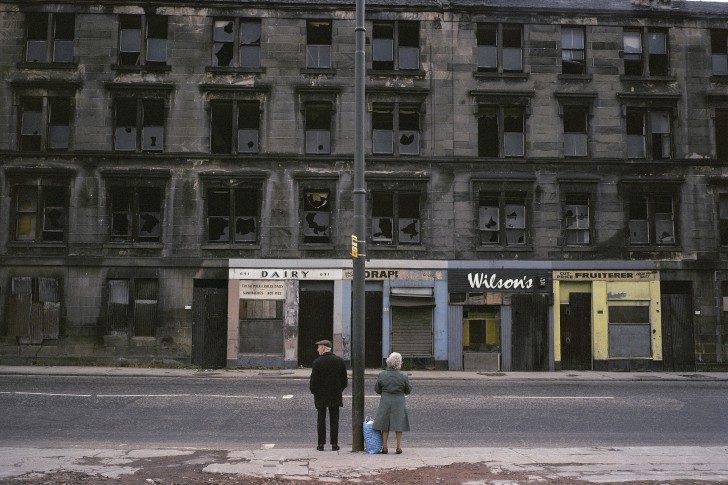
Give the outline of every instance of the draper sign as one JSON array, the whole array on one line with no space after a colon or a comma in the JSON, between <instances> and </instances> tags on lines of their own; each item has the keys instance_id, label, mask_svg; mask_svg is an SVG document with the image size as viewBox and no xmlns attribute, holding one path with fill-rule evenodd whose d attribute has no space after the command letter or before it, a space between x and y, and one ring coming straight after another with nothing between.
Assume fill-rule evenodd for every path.
<instances>
[{"instance_id":1,"label":"draper sign","mask_svg":"<svg viewBox=\"0 0 728 485\"><path fill-rule=\"evenodd\" d=\"M552 285L551 275L547 272L542 272L511 270L448 270L448 282L449 290L458 292L467 291L524 292L544 292L551 291Z\"/></svg>"}]
</instances>

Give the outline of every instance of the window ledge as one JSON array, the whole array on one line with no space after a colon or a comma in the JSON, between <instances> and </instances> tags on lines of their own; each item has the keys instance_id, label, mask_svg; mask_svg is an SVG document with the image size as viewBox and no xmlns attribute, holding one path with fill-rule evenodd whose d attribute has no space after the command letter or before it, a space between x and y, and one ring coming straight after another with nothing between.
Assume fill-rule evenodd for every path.
<instances>
[{"instance_id":1,"label":"window ledge","mask_svg":"<svg viewBox=\"0 0 728 485\"><path fill-rule=\"evenodd\" d=\"M507 79L522 80L526 80L530 77L529 73L521 72L486 72L474 71L473 76L477 79Z\"/></svg>"},{"instance_id":2,"label":"window ledge","mask_svg":"<svg viewBox=\"0 0 728 485\"><path fill-rule=\"evenodd\" d=\"M308 75L316 75L335 76L336 70L332 68L301 68L301 74Z\"/></svg>"},{"instance_id":3,"label":"window ledge","mask_svg":"<svg viewBox=\"0 0 728 485\"><path fill-rule=\"evenodd\" d=\"M206 250L260 250L261 248L260 244L255 244L245 245L241 243L237 244L225 243L217 244L209 243L205 243L200 246L201 249Z\"/></svg>"},{"instance_id":4,"label":"window ledge","mask_svg":"<svg viewBox=\"0 0 728 485\"><path fill-rule=\"evenodd\" d=\"M107 249L154 249L161 250L165 246L160 242L118 242L107 242L103 244L103 247Z\"/></svg>"},{"instance_id":5,"label":"window ledge","mask_svg":"<svg viewBox=\"0 0 728 485\"><path fill-rule=\"evenodd\" d=\"M302 243L302 249L307 250L332 250L336 247L332 244L324 243Z\"/></svg>"},{"instance_id":6,"label":"window ledge","mask_svg":"<svg viewBox=\"0 0 728 485\"><path fill-rule=\"evenodd\" d=\"M558 79L562 81L579 81L588 82L592 81L593 77L591 74L559 74Z\"/></svg>"},{"instance_id":7,"label":"window ledge","mask_svg":"<svg viewBox=\"0 0 728 485\"><path fill-rule=\"evenodd\" d=\"M724 84L728 84L728 75L711 75L709 80L713 83Z\"/></svg>"},{"instance_id":8,"label":"window ledge","mask_svg":"<svg viewBox=\"0 0 728 485\"><path fill-rule=\"evenodd\" d=\"M682 248L678 245L672 246L642 246L628 245L627 250L631 252L636 252L645 253L649 252L664 253L671 253L682 252Z\"/></svg>"},{"instance_id":9,"label":"window ledge","mask_svg":"<svg viewBox=\"0 0 728 485\"><path fill-rule=\"evenodd\" d=\"M7 247L24 248L63 248L67 247L67 242L54 242L18 241L10 241L7 243Z\"/></svg>"},{"instance_id":10,"label":"window ledge","mask_svg":"<svg viewBox=\"0 0 728 485\"><path fill-rule=\"evenodd\" d=\"M673 76L639 76L625 75L621 75L620 80L624 82L659 82L664 83L673 82L677 82L677 78Z\"/></svg>"},{"instance_id":11,"label":"window ledge","mask_svg":"<svg viewBox=\"0 0 728 485\"><path fill-rule=\"evenodd\" d=\"M422 252L427 250L426 246L418 245L393 245L376 245L373 243L369 243L367 249L377 251L413 251Z\"/></svg>"},{"instance_id":12,"label":"window ledge","mask_svg":"<svg viewBox=\"0 0 728 485\"><path fill-rule=\"evenodd\" d=\"M75 62L56 62L50 63L28 62L18 62L15 66L19 69L33 69L56 70L74 70L78 68L78 64Z\"/></svg>"},{"instance_id":13,"label":"window ledge","mask_svg":"<svg viewBox=\"0 0 728 485\"><path fill-rule=\"evenodd\" d=\"M139 73L142 72L168 72L172 69L170 65L145 65L139 66L121 65L115 64L111 66L111 69L116 71L123 72Z\"/></svg>"},{"instance_id":14,"label":"window ledge","mask_svg":"<svg viewBox=\"0 0 728 485\"><path fill-rule=\"evenodd\" d=\"M261 67L253 68L245 68L225 66L207 66L205 69L206 72L212 74L261 74L265 72L265 69Z\"/></svg>"},{"instance_id":15,"label":"window ledge","mask_svg":"<svg viewBox=\"0 0 728 485\"><path fill-rule=\"evenodd\" d=\"M426 72L422 70L380 70L370 69L367 71L367 75L372 76L400 77L419 77L423 78L426 76Z\"/></svg>"},{"instance_id":16,"label":"window ledge","mask_svg":"<svg viewBox=\"0 0 728 485\"><path fill-rule=\"evenodd\" d=\"M561 249L565 252L595 252L597 251L596 247L595 247L591 245L585 245L583 246L565 246Z\"/></svg>"},{"instance_id":17,"label":"window ledge","mask_svg":"<svg viewBox=\"0 0 728 485\"><path fill-rule=\"evenodd\" d=\"M486 253L495 252L504 252L502 251L511 252L528 252L533 251L533 245L513 246L494 245L492 246L480 246L476 248L476 252L482 252Z\"/></svg>"}]
</instances>

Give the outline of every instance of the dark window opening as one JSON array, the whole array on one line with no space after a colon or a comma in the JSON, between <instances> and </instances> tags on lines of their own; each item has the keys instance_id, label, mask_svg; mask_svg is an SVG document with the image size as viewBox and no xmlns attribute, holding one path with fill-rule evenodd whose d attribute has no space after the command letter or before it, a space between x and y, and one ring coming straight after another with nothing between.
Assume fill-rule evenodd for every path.
<instances>
[{"instance_id":1,"label":"dark window opening","mask_svg":"<svg viewBox=\"0 0 728 485\"><path fill-rule=\"evenodd\" d=\"M676 239L674 215L675 215L674 198L670 195L657 195L634 195L629 198L629 226L630 244L637 245L655 245L660 246L676 244Z\"/></svg>"},{"instance_id":2,"label":"dark window opening","mask_svg":"<svg viewBox=\"0 0 728 485\"><path fill-rule=\"evenodd\" d=\"M161 219L162 189L158 187L111 187L110 192L111 214L111 240L118 242L159 242L161 238Z\"/></svg>"},{"instance_id":3,"label":"dark window opening","mask_svg":"<svg viewBox=\"0 0 728 485\"><path fill-rule=\"evenodd\" d=\"M719 227L720 246L728 246L728 194L722 192L719 196L719 203L718 207L719 219L718 223Z\"/></svg>"},{"instance_id":4,"label":"dark window opening","mask_svg":"<svg viewBox=\"0 0 728 485\"><path fill-rule=\"evenodd\" d=\"M26 22L26 49L25 58L27 62L50 63L74 63L75 15L66 13L27 13L25 18Z\"/></svg>"},{"instance_id":5,"label":"dark window opening","mask_svg":"<svg viewBox=\"0 0 728 485\"><path fill-rule=\"evenodd\" d=\"M331 67L332 25L330 21L307 21L306 68L317 69L327 69Z\"/></svg>"},{"instance_id":6,"label":"dark window opening","mask_svg":"<svg viewBox=\"0 0 728 485\"><path fill-rule=\"evenodd\" d=\"M376 22L373 24L372 39L372 68L376 70L394 70L394 23L390 22Z\"/></svg>"},{"instance_id":7,"label":"dark window opening","mask_svg":"<svg viewBox=\"0 0 728 485\"><path fill-rule=\"evenodd\" d=\"M712 73L715 76L728 76L728 30L711 30L711 51Z\"/></svg>"},{"instance_id":8,"label":"dark window opening","mask_svg":"<svg viewBox=\"0 0 728 485\"><path fill-rule=\"evenodd\" d=\"M482 157L522 157L525 153L525 111L519 107L488 106L480 105L478 111L478 154Z\"/></svg>"},{"instance_id":9,"label":"dark window opening","mask_svg":"<svg viewBox=\"0 0 728 485\"><path fill-rule=\"evenodd\" d=\"M421 128L421 115L419 107L415 105L399 104L387 104L381 103L374 106L372 114L372 153L377 154L420 155Z\"/></svg>"},{"instance_id":10,"label":"dark window opening","mask_svg":"<svg viewBox=\"0 0 728 485\"><path fill-rule=\"evenodd\" d=\"M15 192L15 240L30 242L62 242L65 236L67 204L66 199L66 189L61 186L18 186Z\"/></svg>"},{"instance_id":11,"label":"dark window opening","mask_svg":"<svg viewBox=\"0 0 728 485\"><path fill-rule=\"evenodd\" d=\"M391 107L381 106L375 106L372 114L373 142L373 154L390 154L394 153L394 114Z\"/></svg>"},{"instance_id":12,"label":"dark window opening","mask_svg":"<svg viewBox=\"0 0 728 485\"><path fill-rule=\"evenodd\" d=\"M380 192L372 192L372 219L371 236L373 244L406 245L416 245L421 243L421 233L420 194L416 192L399 191L389 192Z\"/></svg>"},{"instance_id":13,"label":"dark window opening","mask_svg":"<svg viewBox=\"0 0 728 485\"><path fill-rule=\"evenodd\" d=\"M207 193L207 221L208 241L212 243L245 243L250 244L258 241L259 197L257 189L249 189L209 189ZM229 228L231 223L235 225L234 229Z\"/></svg>"},{"instance_id":14,"label":"dark window opening","mask_svg":"<svg viewBox=\"0 0 728 485\"><path fill-rule=\"evenodd\" d=\"M259 103L255 101L216 101L211 103L210 126L210 145L211 153L229 154L234 153L259 153L259 140L260 120Z\"/></svg>"},{"instance_id":15,"label":"dark window opening","mask_svg":"<svg viewBox=\"0 0 728 485\"><path fill-rule=\"evenodd\" d=\"M716 151L717 160L728 161L728 110L716 110L715 119L715 129Z\"/></svg>"},{"instance_id":16,"label":"dark window opening","mask_svg":"<svg viewBox=\"0 0 728 485\"><path fill-rule=\"evenodd\" d=\"M522 47L522 29L520 25L504 25L503 28L503 71L508 72L520 72L523 70Z\"/></svg>"},{"instance_id":17,"label":"dark window opening","mask_svg":"<svg viewBox=\"0 0 728 485\"><path fill-rule=\"evenodd\" d=\"M493 24L478 24L476 33L477 47L477 70L483 72L494 72L498 70L498 60L497 25Z\"/></svg>"},{"instance_id":18,"label":"dark window opening","mask_svg":"<svg viewBox=\"0 0 728 485\"><path fill-rule=\"evenodd\" d=\"M164 147L165 108L163 100L159 99L120 98L115 100L115 151L162 151Z\"/></svg>"},{"instance_id":19,"label":"dark window opening","mask_svg":"<svg viewBox=\"0 0 728 485\"><path fill-rule=\"evenodd\" d=\"M663 32L648 31L649 51L649 76L668 76L668 62L667 39L667 34Z\"/></svg>"},{"instance_id":20,"label":"dark window opening","mask_svg":"<svg viewBox=\"0 0 728 485\"><path fill-rule=\"evenodd\" d=\"M413 21L402 21L398 23L398 54L399 68L403 70L415 70L419 69L419 51L420 47L419 28L419 22Z\"/></svg>"},{"instance_id":21,"label":"dark window opening","mask_svg":"<svg viewBox=\"0 0 728 485\"><path fill-rule=\"evenodd\" d=\"M585 33L583 28L579 27L562 27L562 40L561 44L562 52L562 74L586 74L585 51Z\"/></svg>"},{"instance_id":22,"label":"dark window opening","mask_svg":"<svg viewBox=\"0 0 728 485\"><path fill-rule=\"evenodd\" d=\"M221 67L237 67L251 69L258 69L261 64L261 40L262 32L260 20L254 19L215 19L213 29L213 43L212 66Z\"/></svg>"},{"instance_id":23,"label":"dark window opening","mask_svg":"<svg viewBox=\"0 0 728 485\"><path fill-rule=\"evenodd\" d=\"M587 146L588 144L588 109L580 107L563 107L563 114L564 146L564 157L580 157L587 156L588 152Z\"/></svg>"},{"instance_id":24,"label":"dark window opening","mask_svg":"<svg viewBox=\"0 0 728 485\"><path fill-rule=\"evenodd\" d=\"M329 243L331 234L331 211L330 194L328 190L310 190L304 192L304 197L303 206L304 210L303 231L303 239L304 243Z\"/></svg>"},{"instance_id":25,"label":"dark window opening","mask_svg":"<svg viewBox=\"0 0 728 485\"><path fill-rule=\"evenodd\" d=\"M20 148L24 151L37 151L41 150L43 117L43 98L38 97L22 98L21 131L21 139Z\"/></svg>"},{"instance_id":26,"label":"dark window opening","mask_svg":"<svg viewBox=\"0 0 728 485\"><path fill-rule=\"evenodd\" d=\"M313 154L329 154L331 151L331 110L329 106L308 105L305 110L305 145L306 153Z\"/></svg>"},{"instance_id":27,"label":"dark window opening","mask_svg":"<svg viewBox=\"0 0 728 485\"><path fill-rule=\"evenodd\" d=\"M120 46L119 61L120 65L137 66L141 64L142 36L142 17L138 15L121 15L119 20L120 26Z\"/></svg>"},{"instance_id":28,"label":"dark window opening","mask_svg":"<svg viewBox=\"0 0 728 485\"><path fill-rule=\"evenodd\" d=\"M625 75L640 76L643 74L642 57L642 40L641 31L637 31L625 30L623 36L624 60L624 67Z\"/></svg>"},{"instance_id":29,"label":"dark window opening","mask_svg":"<svg viewBox=\"0 0 728 485\"><path fill-rule=\"evenodd\" d=\"M149 16L147 19L147 38L146 61L147 65L165 65L167 60L167 48L168 26L168 20L166 16Z\"/></svg>"}]
</instances>

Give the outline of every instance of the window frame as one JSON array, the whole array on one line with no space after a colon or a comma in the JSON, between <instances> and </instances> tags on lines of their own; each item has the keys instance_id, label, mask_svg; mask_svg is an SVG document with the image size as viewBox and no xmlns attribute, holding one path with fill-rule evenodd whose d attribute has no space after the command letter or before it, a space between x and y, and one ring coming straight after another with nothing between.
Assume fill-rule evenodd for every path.
<instances>
[{"instance_id":1,"label":"window frame","mask_svg":"<svg viewBox=\"0 0 728 485\"><path fill-rule=\"evenodd\" d=\"M661 190L651 191L639 190L626 196L626 213L628 246L633 249L676 249L679 245L679 226L678 222L679 208L678 193ZM672 242L660 242L658 237L659 221L665 222L665 216L669 216L669 220L672 226ZM636 240L633 235L638 228L638 224L643 226L642 231L645 235L645 241ZM665 207L664 202L669 199L671 212L658 212L658 207ZM639 210L637 198L644 200L644 211ZM643 219L638 218L638 215L644 215Z\"/></svg>"},{"instance_id":2,"label":"window frame","mask_svg":"<svg viewBox=\"0 0 728 485\"><path fill-rule=\"evenodd\" d=\"M390 102L377 102L371 104L371 153L375 156L420 156L422 152L422 107L420 103L400 101ZM377 141L386 138L391 139L391 150L377 149ZM405 144L405 137L414 137L411 142ZM416 125L419 129L404 129ZM412 146L411 151L404 147ZM388 137L386 133L392 134ZM386 128L391 125L391 129Z\"/></svg>"},{"instance_id":3,"label":"window frame","mask_svg":"<svg viewBox=\"0 0 728 485\"><path fill-rule=\"evenodd\" d=\"M424 245L423 239L424 204L422 188L414 187L379 187L373 188L369 191L368 216L370 230L368 234L368 238L372 247L379 248L390 247L388 248L405 249L417 248ZM390 224L391 237L387 237L386 228L381 225L383 219L391 219ZM410 235L410 241L405 241L402 236L403 232ZM417 216L403 215L409 213ZM413 212L413 205L417 205ZM412 222L407 222L412 218ZM381 229L377 233L376 229Z\"/></svg>"},{"instance_id":4,"label":"window frame","mask_svg":"<svg viewBox=\"0 0 728 485\"><path fill-rule=\"evenodd\" d=\"M71 146L71 135L73 123L74 105L73 97L69 95L59 95L48 93L40 95L23 93L19 96L18 113L18 151L68 151ZM26 133L26 116L30 113L37 113L36 118L37 128L32 132ZM65 134L62 138L63 142L59 145L55 143L54 127L64 127ZM60 117L65 120L65 124L57 122L55 106L59 108L62 103L65 110L60 111L65 114ZM38 105L35 110L26 109L26 105L32 102Z\"/></svg>"},{"instance_id":5,"label":"window frame","mask_svg":"<svg viewBox=\"0 0 728 485\"><path fill-rule=\"evenodd\" d=\"M481 74L524 74L524 24L510 23L476 22L476 53L475 58L476 73ZM518 50L520 59L518 68L506 68L506 58L507 50L512 51ZM491 51L495 48L495 66L487 66L481 65L481 53L487 48ZM518 30L519 46L506 45L506 43L514 38L512 35L507 35L509 30ZM494 43L486 43L486 37L491 37L492 29L495 36ZM493 58L491 54L488 58ZM486 36L486 28L488 31Z\"/></svg>"},{"instance_id":6,"label":"window frame","mask_svg":"<svg viewBox=\"0 0 728 485\"><path fill-rule=\"evenodd\" d=\"M330 155L333 150L333 111L332 104L328 102L312 102L304 103L303 117L304 125L304 152L308 155Z\"/></svg>"},{"instance_id":7,"label":"window frame","mask_svg":"<svg viewBox=\"0 0 728 485\"><path fill-rule=\"evenodd\" d=\"M165 189L163 183L151 183L143 181L110 180L107 184L107 204L109 216L109 242L113 243L138 245L149 244L159 244L163 242L164 231L164 223ZM145 222L142 221L144 214L157 214L156 235L144 235ZM116 222L116 216L125 213L128 227L126 234L115 234ZM124 208L115 205L115 201L128 195L127 204ZM156 200L149 197L156 195Z\"/></svg>"},{"instance_id":8,"label":"window frame","mask_svg":"<svg viewBox=\"0 0 728 485\"><path fill-rule=\"evenodd\" d=\"M164 152L166 140L168 105L166 98L157 96L133 95L119 95L113 97L113 151L119 153L137 153ZM129 128L133 128L134 148L126 148L122 146L130 146L131 135L127 136L121 134L120 129L129 134ZM120 124L120 118L122 114L132 120L133 124ZM121 112L122 107L126 109L133 104L134 113L129 112L125 114ZM157 140L160 133L162 137L161 144ZM126 140L127 145L121 145L122 140ZM161 121L162 125L154 124ZM149 135L149 145L146 135Z\"/></svg>"},{"instance_id":9,"label":"window frame","mask_svg":"<svg viewBox=\"0 0 728 485\"><path fill-rule=\"evenodd\" d=\"M169 16L165 15L130 14L119 14L118 23L118 48L116 69L169 69ZM162 50L164 51L163 60L149 58L152 54ZM138 39L125 38L125 32L134 32L138 31ZM138 28L124 28L125 23L138 24ZM134 45L129 48L123 45L131 41ZM157 34L163 30L165 32L163 37ZM127 27L134 27L137 25L127 25ZM156 48L151 46L157 44Z\"/></svg>"},{"instance_id":10,"label":"window frame","mask_svg":"<svg viewBox=\"0 0 728 485\"><path fill-rule=\"evenodd\" d=\"M212 18L212 49L209 68L213 70L229 70L260 71L262 67L262 42L263 32L262 19L255 17L236 17L223 16ZM218 30L217 23L232 22L232 41L219 40L216 36ZM219 55L224 46L216 51L217 44L231 45L230 61L226 64L220 64ZM246 33L250 35L250 40L244 37ZM243 28L249 25L251 30ZM257 39L252 38L257 33Z\"/></svg>"},{"instance_id":11,"label":"window frame","mask_svg":"<svg viewBox=\"0 0 728 485\"><path fill-rule=\"evenodd\" d=\"M260 153L261 132L261 102L256 99L214 99L210 101L209 136L209 148L211 154L255 154ZM216 148L217 144L214 142L217 132L215 128L217 118L215 112L224 107L230 112L226 114L230 117L230 129L224 141L225 146L219 145L222 149ZM242 149L241 136L248 140L247 149ZM224 125L219 131L221 136L226 134ZM224 112L219 119L219 123L223 123Z\"/></svg>"},{"instance_id":12,"label":"window frame","mask_svg":"<svg viewBox=\"0 0 728 485\"><path fill-rule=\"evenodd\" d=\"M205 187L204 200L204 220L205 228L204 232L205 244L215 246L232 246L239 247L260 245L261 231L262 188L259 183L251 182L241 183L235 185L219 184L209 184ZM253 217L254 233L253 238L238 239L238 218L245 218L249 221ZM227 192L227 211L210 214L213 208L212 193L222 194ZM212 239L211 218L223 219L227 220L227 229L223 227L219 239ZM242 208L238 206L255 199L255 214L251 215L247 213L243 215L238 214ZM236 230L231 232L231 220L235 220ZM226 230L227 230L227 238L223 239ZM240 235L250 234L248 231ZM245 193L248 197L241 197Z\"/></svg>"},{"instance_id":13,"label":"window frame","mask_svg":"<svg viewBox=\"0 0 728 485\"><path fill-rule=\"evenodd\" d=\"M516 104L496 104L484 102L479 102L477 106L476 119L477 117L478 143L478 157L483 158L524 158L526 155L526 129L527 111L526 107ZM520 153L508 153L508 139L507 134L520 133L521 137L521 148ZM521 131L517 131L509 130L507 126L515 126L512 124L507 123L507 113L519 111L522 126ZM485 116L486 112L495 113L495 127L490 127L486 126ZM486 141L494 142L496 137L493 135L497 135L497 155L491 150L485 150L489 146ZM490 131L494 130L498 133L490 133L488 137L486 129L487 127ZM488 119L494 119L491 115Z\"/></svg>"},{"instance_id":14,"label":"window frame","mask_svg":"<svg viewBox=\"0 0 728 485\"><path fill-rule=\"evenodd\" d=\"M19 179L11 183L11 192L12 202L10 219L12 224L11 237L13 244L35 245L40 244L66 244L68 236L68 224L70 207L68 183L60 183L47 177L32 177ZM57 209L61 207L62 229L46 229L46 221L48 217L48 209ZM34 190L34 209L21 210L19 206L20 202L19 197L23 190L28 191ZM32 214L33 221L27 238L20 237L19 226L23 218L22 214ZM62 198L62 206L48 204L46 195L52 191L60 191L54 196ZM60 238L51 234L60 234Z\"/></svg>"},{"instance_id":15,"label":"window frame","mask_svg":"<svg viewBox=\"0 0 728 485\"><path fill-rule=\"evenodd\" d=\"M25 40L23 57L24 63L36 65L76 65L75 50L76 31L75 26L76 17L74 13L60 12L25 12ZM43 23L45 28L34 34L30 34L33 28L39 21L40 17L44 17ZM41 59L32 54L36 49L31 47L32 43L38 43L37 53L44 51ZM59 22L62 18L66 22ZM58 33L66 29L69 31ZM62 55L63 59L57 59Z\"/></svg>"},{"instance_id":16,"label":"window frame","mask_svg":"<svg viewBox=\"0 0 728 485\"><path fill-rule=\"evenodd\" d=\"M670 160L674 158L674 140L673 131L674 115L673 110L667 107L645 107L627 106L625 112L625 131L626 141L625 145L627 158L632 159L661 160ZM656 118L660 113L667 116L667 132L656 131L660 124ZM642 153L631 152L634 141L638 136L642 139ZM669 153L664 155L665 147ZM639 127L641 133L636 132ZM658 144L660 144L658 153Z\"/></svg>"},{"instance_id":17,"label":"window frame","mask_svg":"<svg viewBox=\"0 0 728 485\"><path fill-rule=\"evenodd\" d=\"M530 247L530 223L531 219L530 200L530 192L521 184L517 184L507 187L495 187L489 184L485 184L476 188L476 201L477 215L476 219L478 238L478 248L499 248L518 249ZM517 202L522 202L523 212L522 217L523 224L508 226L507 220L514 213L517 222L518 215L514 208L522 206ZM522 235L523 242L513 241L513 236ZM498 219L493 219L494 214ZM484 239L489 235L489 240ZM495 222L496 228L492 227ZM488 221L484 223L487 217Z\"/></svg>"},{"instance_id":18,"label":"window frame","mask_svg":"<svg viewBox=\"0 0 728 485\"><path fill-rule=\"evenodd\" d=\"M421 73L421 52L422 46L421 25L420 20L373 20L372 24L371 59L371 71L396 71L402 73ZM408 60L411 56L416 65L408 66ZM383 51L390 51L386 58L381 55ZM391 36L385 36L385 31L391 31Z\"/></svg>"},{"instance_id":19,"label":"window frame","mask_svg":"<svg viewBox=\"0 0 728 485\"><path fill-rule=\"evenodd\" d=\"M105 291L106 296L105 335L115 335L131 337L156 337L156 331L159 325L156 316L159 311L159 297L160 293L159 278L111 277L106 279ZM124 315L112 309L112 305L124 305ZM151 315L142 309L145 305L154 307ZM121 325L114 325L114 320L120 317L124 320ZM126 297L126 302L111 300L119 297ZM121 286L121 292L113 291L112 286ZM151 328L144 328L143 323L147 323ZM147 291L142 294L143 289ZM148 317L144 320L142 316ZM153 291L149 291L153 287Z\"/></svg>"},{"instance_id":20,"label":"window frame","mask_svg":"<svg viewBox=\"0 0 728 485\"><path fill-rule=\"evenodd\" d=\"M722 78L728 76L728 29L711 29L710 33L711 37L711 75Z\"/></svg>"},{"instance_id":21,"label":"window frame","mask_svg":"<svg viewBox=\"0 0 728 485\"><path fill-rule=\"evenodd\" d=\"M561 25L561 47L562 69L561 73L567 75L583 75L587 74L586 49L586 30L584 26L568 25ZM581 47L574 47L574 33L581 32ZM569 32L568 41L565 35ZM579 53L582 55L579 60Z\"/></svg>"},{"instance_id":22,"label":"window frame","mask_svg":"<svg viewBox=\"0 0 728 485\"><path fill-rule=\"evenodd\" d=\"M305 68L315 70L329 70L333 68L333 21L321 19L310 19L306 21L306 55Z\"/></svg>"},{"instance_id":23,"label":"window frame","mask_svg":"<svg viewBox=\"0 0 728 485\"><path fill-rule=\"evenodd\" d=\"M670 65L669 29L646 27L625 27L622 34L623 40L623 47L622 51L624 76L628 77L659 78L670 77ZM656 44L652 42L654 34L664 36L663 43L664 52L658 52L655 50ZM629 33L639 41L639 50L628 50L627 35Z\"/></svg>"},{"instance_id":24,"label":"window frame","mask_svg":"<svg viewBox=\"0 0 728 485\"><path fill-rule=\"evenodd\" d=\"M593 246L594 219L593 216L593 206L594 208L593 194L589 191L580 191L567 189L563 194L562 199L562 213L563 247L581 248ZM569 214L569 211L575 211L571 208L581 208L582 210L577 209L577 213ZM586 218L586 227L578 220ZM575 219L574 223L570 223L570 218ZM574 234L574 238L569 236ZM572 226L575 222L576 226Z\"/></svg>"},{"instance_id":25,"label":"window frame","mask_svg":"<svg viewBox=\"0 0 728 485\"><path fill-rule=\"evenodd\" d=\"M301 190L301 221L302 227L301 236L303 245L331 245L333 236L333 217L334 213L333 206L333 192L329 187L311 185L310 187L306 187ZM319 214L324 214L322 220ZM325 198L321 197L325 193ZM314 198L318 195L318 199Z\"/></svg>"}]
</instances>

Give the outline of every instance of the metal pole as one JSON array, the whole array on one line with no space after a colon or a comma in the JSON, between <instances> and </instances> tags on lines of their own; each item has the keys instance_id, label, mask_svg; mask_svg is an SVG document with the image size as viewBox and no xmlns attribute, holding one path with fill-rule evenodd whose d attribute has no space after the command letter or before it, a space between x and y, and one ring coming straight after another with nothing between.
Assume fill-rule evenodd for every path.
<instances>
[{"instance_id":1,"label":"metal pole","mask_svg":"<svg viewBox=\"0 0 728 485\"><path fill-rule=\"evenodd\" d=\"M352 238L353 275L352 286L352 330L351 334L352 378L352 452L364 451L363 427L364 411L364 360L365 338L365 269L366 247L365 218L366 198L364 149L365 111L365 43L364 10L365 0L356 0L355 57L355 144L353 194L354 218L354 235L357 239Z\"/></svg>"}]
</instances>

